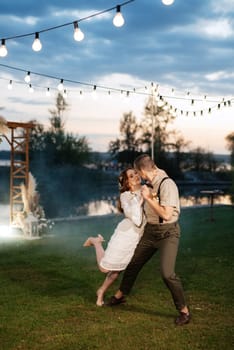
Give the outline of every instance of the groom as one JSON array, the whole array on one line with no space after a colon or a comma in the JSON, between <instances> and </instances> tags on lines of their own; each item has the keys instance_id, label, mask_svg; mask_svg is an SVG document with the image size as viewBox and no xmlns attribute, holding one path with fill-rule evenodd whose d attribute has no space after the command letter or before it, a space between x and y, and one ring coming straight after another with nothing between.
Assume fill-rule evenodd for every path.
<instances>
[{"instance_id":1,"label":"groom","mask_svg":"<svg viewBox=\"0 0 234 350\"><path fill-rule=\"evenodd\" d=\"M179 197L177 186L173 180L169 178L165 172L157 167L151 158L148 155L144 154L136 158L134 165L141 177L152 185L153 189L150 189L147 185L142 186L142 194L145 201L144 208L147 220L143 235L128 266L125 271L119 289L114 296L112 296L108 304L110 306L114 306L125 302L125 295L129 294L137 277L138 274L148 260L159 250L160 252L160 269L162 278L165 284L170 291L176 308L179 312L179 316L175 319L175 324L181 326L190 322L191 317L187 306L185 300L183 288L180 279L175 273L175 266L178 249L180 233L180 228L178 222L180 212Z\"/></svg>"}]
</instances>

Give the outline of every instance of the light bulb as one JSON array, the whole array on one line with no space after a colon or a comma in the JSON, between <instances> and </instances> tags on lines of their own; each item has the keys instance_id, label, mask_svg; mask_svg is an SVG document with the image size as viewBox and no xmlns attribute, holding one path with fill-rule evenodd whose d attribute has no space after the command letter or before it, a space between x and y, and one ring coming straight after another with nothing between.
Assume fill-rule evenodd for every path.
<instances>
[{"instance_id":1,"label":"light bulb","mask_svg":"<svg viewBox=\"0 0 234 350\"><path fill-rule=\"evenodd\" d=\"M66 99L68 95L67 94L66 88L63 92L63 98L65 98Z\"/></svg>"},{"instance_id":2,"label":"light bulb","mask_svg":"<svg viewBox=\"0 0 234 350\"><path fill-rule=\"evenodd\" d=\"M162 0L162 3L165 5L172 5L174 2L174 0Z\"/></svg>"},{"instance_id":3,"label":"light bulb","mask_svg":"<svg viewBox=\"0 0 234 350\"><path fill-rule=\"evenodd\" d=\"M0 57L4 57L7 56L8 51L7 50L5 43L5 39L2 39L0 49Z\"/></svg>"},{"instance_id":4,"label":"light bulb","mask_svg":"<svg viewBox=\"0 0 234 350\"><path fill-rule=\"evenodd\" d=\"M125 22L123 17L120 11L120 5L117 5L116 9L116 13L113 19L113 23L116 27L120 27L124 25L124 21Z\"/></svg>"},{"instance_id":5,"label":"light bulb","mask_svg":"<svg viewBox=\"0 0 234 350\"><path fill-rule=\"evenodd\" d=\"M157 102L158 107L163 107L165 103L162 96L160 94L159 99L158 104Z\"/></svg>"},{"instance_id":6,"label":"light bulb","mask_svg":"<svg viewBox=\"0 0 234 350\"><path fill-rule=\"evenodd\" d=\"M12 84L12 80L10 80L8 86L8 90L12 90L13 86Z\"/></svg>"},{"instance_id":7,"label":"light bulb","mask_svg":"<svg viewBox=\"0 0 234 350\"><path fill-rule=\"evenodd\" d=\"M96 86L95 84L93 88L92 95L93 99L96 100L97 98Z\"/></svg>"},{"instance_id":8,"label":"light bulb","mask_svg":"<svg viewBox=\"0 0 234 350\"><path fill-rule=\"evenodd\" d=\"M31 80L30 76L30 72L28 72L24 79L26 83L29 83Z\"/></svg>"},{"instance_id":9,"label":"light bulb","mask_svg":"<svg viewBox=\"0 0 234 350\"><path fill-rule=\"evenodd\" d=\"M42 46L41 42L39 38L39 34L37 31L35 34L35 38L33 43L32 45L32 49L37 52L38 51L40 51L42 47Z\"/></svg>"},{"instance_id":10,"label":"light bulb","mask_svg":"<svg viewBox=\"0 0 234 350\"><path fill-rule=\"evenodd\" d=\"M59 91L62 91L64 88L63 83L63 79L61 79L59 85L58 83L58 87L57 87Z\"/></svg>"},{"instance_id":11,"label":"light bulb","mask_svg":"<svg viewBox=\"0 0 234 350\"><path fill-rule=\"evenodd\" d=\"M83 100L84 96L82 90L80 90L79 97L80 100Z\"/></svg>"},{"instance_id":12,"label":"light bulb","mask_svg":"<svg viewBox=\"0 0 234 350\"><path fill-rule=\"evenodd\" d=\"M31 84L29 84L29 92L32 93L34 92L34 90Z\"/></svg>"},{"instance_id":13,"label":"light bulb","mask_svg":"<svg viewBox=\"0 0 234 350\"><path fill-rule=\"evenodd\" d=\"M49 97L51 95L50 92L50 88L47 88L46 92L46 96Z\"/></svg>"},{"instance_id":14,"label":"light bulb","mask_svg":"<svg viewBox=\"0 0 234 350\"><path fill-rule=\"evenodd\" d=\"M78 41L82 41L84 38L84 34L81 30L78 25L78 22L74 22L74 40Z\"/></svg>"}]
</instances>

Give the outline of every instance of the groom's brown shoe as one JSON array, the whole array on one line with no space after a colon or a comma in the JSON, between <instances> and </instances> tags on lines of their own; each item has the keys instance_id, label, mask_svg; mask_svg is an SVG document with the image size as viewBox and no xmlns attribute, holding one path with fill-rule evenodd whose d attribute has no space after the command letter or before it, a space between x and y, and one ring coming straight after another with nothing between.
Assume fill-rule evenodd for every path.
<instances>
[{"instance_id":1,"label":"groom's brown shoe","mask_svg":"<svg viewBox=\"0 0 234 350\"><path fill-rule=\"evenodd\" d=\"M190 313L188 313L180 312L180 315L176 318L175 323L176 325L181 326L182 326L189 323L191 319L191 317Z\"/></svg>"},{"instance_id":2,"label":"groom's brown shoe","mask_svg":"<svg viewBox=\"0 0 234 350\"><path fill-rule=\"evenodd\" d=\"M126 301L125 297L123 295L121 298L117 298L114 296L112 296L108 302L105 304L108 306L114 306L125 303Z\"/></svg>"}]
</instances>

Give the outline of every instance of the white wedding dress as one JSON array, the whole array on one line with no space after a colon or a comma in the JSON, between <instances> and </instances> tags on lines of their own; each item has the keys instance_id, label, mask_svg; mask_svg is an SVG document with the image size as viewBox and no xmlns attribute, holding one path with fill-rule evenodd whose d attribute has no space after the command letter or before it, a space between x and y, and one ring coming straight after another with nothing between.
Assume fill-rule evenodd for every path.
<instances>
[{"instance_id":1,"label":"white wedding dress","mask_svg":"<svg viewBox=\"0 0 234 350\"><path fill-rule=\"evenodd\" d=\"M117 226L114 233L111 237L107 247L105 251L104 257L100 260L100 266L105 269L111 271L121 271L125 269L130 261L133 255L135 249L143 233L144 227L146 222L141 203L141 196L140 191L132 192L128 191L121 193L120 198L121 206L123 210L125 217Z\"/></svg>"}]
</instances>

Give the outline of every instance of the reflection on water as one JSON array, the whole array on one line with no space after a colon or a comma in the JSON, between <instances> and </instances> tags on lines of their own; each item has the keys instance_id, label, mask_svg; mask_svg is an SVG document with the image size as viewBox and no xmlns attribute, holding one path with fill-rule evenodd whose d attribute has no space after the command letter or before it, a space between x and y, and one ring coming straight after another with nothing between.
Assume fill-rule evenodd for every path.
<instances>
[{"instance_id":1,"label":"reflection on water","mask_svg":"<svg viewBox=\"0 0 234 350\"><path fill-rule=\"evenodd\" d=\"M93 200L84 204L84 205L77 207L73 210L74 216L81 216L85 215L86 216L101 215L114 214L118 213L116 202L117 200L117 196L111 197L103 198L99 200ZM205 195L199 194L201 195L180 195L180 203L182 208L185 207L195 206L210 205L211 199L209 195ZM10 216L10 205L0 205L0 225L8 225ZM216 194L213 199L213 205L231 205L231 196L227 194Z\"/></svg>"},{"instance_id":2,"label":"reflection on water","mask_svg":"<svg viewBox=\"0 0 234 350\"><path fill-rule=\"evenodd\" d=\"M87 203L83 206L76 208L76 215L87 215L89 216L94 215L103 215L113 213L117 213L118 211L116 205L116 197L112 198L108 197L110 198L95 201L91 201ZM208 195L190 195L186 196L180 196L180 204L182 208L185 207L195 206L210 205L211 201L211 197ZM231 196L226 194L216 194L213 199L213 204L216 205L220 204L225 205L231 205Z\"/></svg>"},{"instance_id":3,"label":"reflection on water","mask_svg":"<svg viewBox=\"0 0 234 350\"><path fill-rule=\"evenodd\" d=\"M87 216L96 215L105 215L114 213L118 213L117 205L116 204L117 198L114 196L115 197L111 197L103 198L99 200L93 200L84 204L84 205L75 208L75 215L89 215Z\"/></svg>"},{"instance_id":4,"label":"reflection on water","mask_svg":"<svg viewBox=\"0 0 234 350\"><path fill-rule=\"evenodd\" d=\"M211 199L210 196L189 196L183 197L184 196L180 197L180 201L181 207L196 206L202 205L206 205L210 204ZM231 205L231 197L228 195L215 195L214 198L214 204Z\"/></svg>"}]
</instances>

